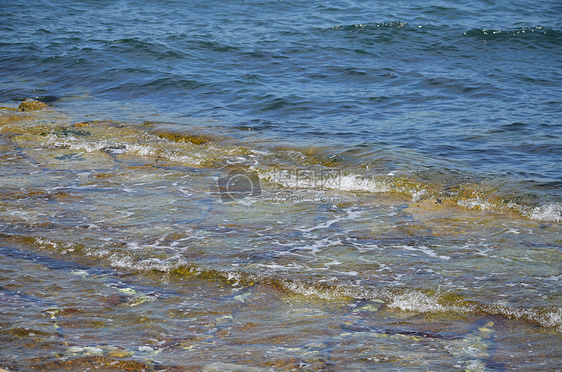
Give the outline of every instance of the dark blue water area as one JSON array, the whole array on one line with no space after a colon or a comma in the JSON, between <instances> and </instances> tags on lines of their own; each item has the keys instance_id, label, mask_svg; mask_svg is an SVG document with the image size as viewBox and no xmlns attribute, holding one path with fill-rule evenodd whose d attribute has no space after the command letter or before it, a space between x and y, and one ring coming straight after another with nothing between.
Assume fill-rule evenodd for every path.
<instances>
[{"instance_id":1,"label":"dark blue water area","mask_svg":"<svg viewBox=\"0 0 562 372\"><path fill-rule=\"evenodd\" d=\"M562 200L562 5L557 1L392 1L249 1L145 1L30 1L3 5L0 9L0 101L18 100L28 96L49 97L55 107L79 103L92 112L97 111L91 102L111 102L136 106L140 116L169 118L189 126L191 117L206 119L210 126L251 129L271 141L332 146L351 153L371 154L374 162L379 149L396 150L397 158L406 152L412 168L443 167L497 178L506 177Z\"/></svg>"}]
</instances>

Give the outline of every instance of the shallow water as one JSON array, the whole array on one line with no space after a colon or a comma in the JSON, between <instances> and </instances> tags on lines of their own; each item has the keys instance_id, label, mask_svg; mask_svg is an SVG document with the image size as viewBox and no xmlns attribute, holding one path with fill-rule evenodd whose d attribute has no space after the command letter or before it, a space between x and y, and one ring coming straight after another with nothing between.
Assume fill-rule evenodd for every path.
<instances>
[{"instance_id":1,"label":"shallow water","mask_svg":"<svg viewBox=\"0 0 562 372\"><path fill-rule=\"evenodd\" d=\"M398 176L359 179L342 169L319 164L320 154L308 148L286 148L206 133L202 127L187 134L166 123L99 121L80 122L56 112L21 113L4 109L1 128L3 169L1 222L3 365L11 368L74 369L92 365L102 368L224 370L251 367L279 370L401 368L422 370L449 369L479 370L555 368L561 356L560 223L536 221L516 211L469 207L462 193L435 197L429 192L410 192L421 185ZM259 189L227 183L245 174Z\"/></svg>"},{"instance_id":2,"label":"shallow water","mask_svg":"<svg viewBox=\"0 0 562 372\"><path fill-rule=\"evenodd\" d=\"M191 2L34 1L4 5L0 11L0 229L0 366L12 370L112 370L472 370L557 370L562 356L562 250L561 5L557 2L372 2L251 1L241 2ZM50 104L48 111L16 112L20 100L30 97Z\"/></svg>"}]
</instances>

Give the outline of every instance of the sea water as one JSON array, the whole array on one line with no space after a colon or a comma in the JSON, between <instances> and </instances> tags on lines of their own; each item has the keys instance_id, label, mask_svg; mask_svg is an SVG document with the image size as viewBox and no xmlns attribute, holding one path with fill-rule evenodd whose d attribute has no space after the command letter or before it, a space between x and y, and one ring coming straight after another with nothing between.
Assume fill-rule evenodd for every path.
<instances>
[{"instance_id":1,"label":"sea water","mask_svg":"<svg viewBox=\"0 0 562 372\"><path fill-rule=\"evenodd\" d=\"M562 9L558 2L312 2L286 1L206 2L44 2L3 5L0 11L0 103L0 283L1 367L12 369L191 370L555 370L560 367L562 324L562 148L561 135ZM27 97L49 103L48 110L17 112L18 103Z\"/></svg>"}]
</instances>

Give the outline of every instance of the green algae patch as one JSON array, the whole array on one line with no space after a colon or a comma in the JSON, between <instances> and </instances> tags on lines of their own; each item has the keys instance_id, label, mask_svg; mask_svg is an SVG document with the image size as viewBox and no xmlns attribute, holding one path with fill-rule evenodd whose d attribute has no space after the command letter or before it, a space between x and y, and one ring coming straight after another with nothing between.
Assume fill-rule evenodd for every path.
<instances>
[{"instance_id":1,"label":"green algae patch","mask_svg":"<svg viewBox=\"0 0 562 372\"><path fill-rule=\"evenodd\" d=\"M211 139L205 136L201 135L175 134L177 133L159 133L156 135L160 138L179 143L186 143L188 142L196 145L200 145L208 143Z\"/></svg>"},{"instance_id":2,"label":"green algae patch","mask_svg":"<svg viewBox=\"0 0 562 372\"><path fill-rule=\"evenodd\" d=\"M67 371L88 370L119 371L152 371L156 369L149 363L132 360L120 360L119 357L110 357L95 355L84 355L86 356L72 358L67 360L60 359L55 361L43 363L38 362L35 366L38 370L48 370Z\"/></svg>"},{"instance_id":3,"label":"green algae patch","mask_svg":"<svg viewBox=\"0 0 562 372\"><path fill-rule=\"evenodd\" d=\"M48 107L48 105L43 102L38 101L30 99L27 99L18 106L18 110L21 111L33 111L42 110Z\"/></svg>"}]
</instances>

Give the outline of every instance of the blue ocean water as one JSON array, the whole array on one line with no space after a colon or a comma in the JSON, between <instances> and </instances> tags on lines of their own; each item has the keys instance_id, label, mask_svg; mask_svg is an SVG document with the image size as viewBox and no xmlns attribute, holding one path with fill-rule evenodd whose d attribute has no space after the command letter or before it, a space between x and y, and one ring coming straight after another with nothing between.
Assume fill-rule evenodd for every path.
<instances>
[{"instance_id":1,"label":"blue ocean water","mask_svg":"<svg viewBox=\"0 0 562 372\"><path fill-rule=\"evenodd\" d=\"M136 116L176 120L199 118L206 119L210 126L249 128L269 140L335 146L334 155L362 154L350 163L381 163L382 172L402 168L425 172L425 177L436 178L435 172L461 172L469 178L489 177L516 182L519 195L526 188L539 193L545 202L560 202L562 186L562 105L562 5L557 1L532 2L526 1L387 2L367 1L326 2L294 1L193 2L189 1L138 2L122 1L35 1L2 5L0 32L0 102L36 96L59 100L53 105L80 107L85 113L102 112L107 116L124 115L114 108L127 103ZM381 151L388 152L391 161L377 159ZM115 105L104 106L98 100Z\"/></svg>"}]
</instances>

